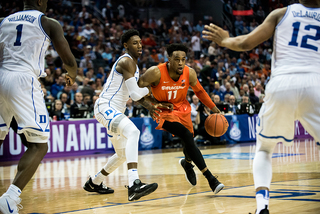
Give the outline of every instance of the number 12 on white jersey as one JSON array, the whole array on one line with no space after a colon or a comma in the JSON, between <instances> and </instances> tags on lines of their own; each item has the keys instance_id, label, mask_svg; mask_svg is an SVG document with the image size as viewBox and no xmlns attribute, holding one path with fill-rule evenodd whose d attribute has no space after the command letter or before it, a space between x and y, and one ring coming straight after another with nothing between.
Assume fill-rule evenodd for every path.
<instances>
[{"instance_id":1,"label":"number 12 on white jersey","mask_svg":"<svg viewBox=\"0 0 320 214\"><path fill-rule=\"evenodd\" d=\"M318 47L315 46L308 43L308 40L312 40L317 41L320 39L320 26L312 25L306 25L304 28L304 30L310 32L310 35L303 35L300 45L300 47L310 49L316 51L318 51ZM299 41L297 41L298 36L300 28L300 22L296 22L292 24L293 30L291 41L287 44L293 46L297 46L299 45Z\"/></svg>"}]
</instances>

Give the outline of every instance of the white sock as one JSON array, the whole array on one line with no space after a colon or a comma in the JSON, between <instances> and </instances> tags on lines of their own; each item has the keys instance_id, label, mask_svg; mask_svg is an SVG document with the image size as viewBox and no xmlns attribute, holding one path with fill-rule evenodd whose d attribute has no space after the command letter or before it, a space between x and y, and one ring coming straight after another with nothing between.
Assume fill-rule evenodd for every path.
<instances>
[{"instance_id":1,"label":"white sock","mask_svg":"<svg viewBox=\"0 0 320 214\"><path fill-rule=\"evenodd\" d=\"M100 172L98 172L94 177L90 177L92 178L92 182L97 185L100 185L103 181L106 176L104 175Z\"/></svg>"},{"instance_id":2,"label":"white sock","mask_svg":"<svg viewBox=\"0 0 320 214\"><path fill-rule=\"evenodd\" d=\"M129 187L132 187L133 186L133 182L137 179L139 179L138 173L137 169L130 169L129 168L128 173Z\"/></svg>"},{"instance_id":3,"label":"white sock","mask_svg":"<svg viewBox=\"0 0 320 214\"><path fill-rule=\"evenodd\" d=\"M267 209L270 209L268 208L269 206L269 191L267 190L261 190L257 192L256 193L257 210L257 212L255 213L259 214L261 210L265 209L267 205Z\"/></svg>"},{"instance_id":4,"label":"white sock","mask_svg":"<svg viewBox=\"0 0 320 214\"><path fill-rule=\"evenodd\" d=\"M16 186L12 184L11 184L8 189L6 193L7 194L13 199L16 200L18 199L21 193L20 187L19 189L17 186Z\"/></svg>"}]
</instances>

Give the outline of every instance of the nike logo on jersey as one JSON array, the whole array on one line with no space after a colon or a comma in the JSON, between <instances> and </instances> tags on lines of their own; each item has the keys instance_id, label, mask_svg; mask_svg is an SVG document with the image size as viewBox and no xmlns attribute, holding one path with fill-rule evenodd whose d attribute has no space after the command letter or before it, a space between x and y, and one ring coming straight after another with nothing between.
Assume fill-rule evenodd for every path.
<instances>
[{"instance_id":1,"label":"nike logo on jersey","mask_svg":"<svg viewBox=\"0 0 320 214\"><path fill-rule=\"evenodd\" d=\"M169 83L169 81L165 81L162 83Z\"/></svg>"},{"instance_id":2,"label":"nike logo on jersey","mask_svg":"<svg viewBox=\"0 0 320 214\"><path fill-rule=\"evenodd\" d=\"M6 198L7 205L10 213L13 213L14 210L11 210L10 206Z\"/></svg>"}]
</instances>

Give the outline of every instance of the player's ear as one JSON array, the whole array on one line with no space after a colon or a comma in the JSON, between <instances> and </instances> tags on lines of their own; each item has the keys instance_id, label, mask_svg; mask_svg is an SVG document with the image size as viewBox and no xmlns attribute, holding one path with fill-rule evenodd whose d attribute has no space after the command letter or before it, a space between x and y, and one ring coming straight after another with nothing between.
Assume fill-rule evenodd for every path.
<instances>
[{"instance_id":1,"label":"player's ear","mask_svg":"<svg viewBox=\"0 0 320 214\"><path fill-rule=\"evenodd\" d=\"M42 5L42 0L37 0L37 5L40 6Z\"/></svg>"},{"instance_id":2,"label":"player's ear","mask_svg":"<svg viewBox=\"0 0 320 214\"><path fill-rule=\"evenodd\" d=\"M123 44L123 45L126 50L128 48L128 44L126 43Z\"/></svg>"}]
</instances>

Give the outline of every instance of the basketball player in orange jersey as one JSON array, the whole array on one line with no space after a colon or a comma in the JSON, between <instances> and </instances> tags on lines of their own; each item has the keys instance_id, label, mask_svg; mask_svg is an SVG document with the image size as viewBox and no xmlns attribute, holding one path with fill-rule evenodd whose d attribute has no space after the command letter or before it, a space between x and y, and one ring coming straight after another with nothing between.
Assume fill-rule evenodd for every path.
<instances>
[{"instance_id":1,"label":"basketball player in orange jersey","mask_svg":"<svg viewBox=\"0 0 320 214\"><path fill-rule=\"evenodd\" d=\"M189 183L196 186L196 176L191 163L193 161L207 179L212 190L216 194L223 189L224 185L218 181L216 177L213 176L207 167L203 157L200 151L195 144L193 137L193 127L191 119L191 107L186 98L189 86L191 86L193 90L202 103L209 107L214 113L221 113L210 98L197 79L197 76L195 70L185 65L188 48L181 44L172 44L167 47L167 51L169 56L169 61L160 65L149 68L139 79L139 87L146 87L151 86L152 93L157 102L166 103L170 103L174 106L172 111L163 109L162 111L157 114L151 113L152 117L159 122L157 129L163 129L178 137L182 140L185 158L179 161L186 173L186 178ZM159 114L159 117L154 116Z\"/></svg>"}]
</instances>

